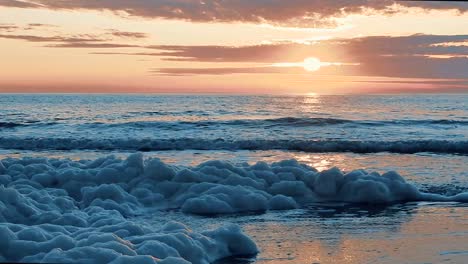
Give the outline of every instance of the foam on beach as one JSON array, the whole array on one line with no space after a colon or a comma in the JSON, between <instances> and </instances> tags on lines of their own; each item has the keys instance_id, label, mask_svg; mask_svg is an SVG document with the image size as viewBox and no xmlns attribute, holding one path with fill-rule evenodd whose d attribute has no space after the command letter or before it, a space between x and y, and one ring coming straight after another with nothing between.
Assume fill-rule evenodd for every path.
<instances>
[{"instance_id":1,"label":"foam on beach","mask_svg":"<svg viewBox=\"0 0 468 264\"><path fill-rule=\"evenodd\" d=\"M245 164L236 165L221 161L209 161L194 167L171 166L155 158L145 160L141 154L133 154L124 160L111 156L91 160L73 161L66 159L31 158L13 159L4 159L0 163L0 261L47 262L125 263L129 262L148 263L211 263L219 259L232 256L255 255L258 251L254 242L236 226L230 225L209 231L195 232L183 224L175 222L168 222L153 226L142 225L132 221L132 217L146 214L155 209L179 209L184 213L205 215L292 209L300 207L306 203L335 201L352 203L383 204L411 201L449 201L468 202L468 193L447 196L422 192L395 172L379 173L360 170L344 173L336 168L320 172L308 166L291 159L270 164L259 162L253 165Z\"/></svg>"}]
</instances>

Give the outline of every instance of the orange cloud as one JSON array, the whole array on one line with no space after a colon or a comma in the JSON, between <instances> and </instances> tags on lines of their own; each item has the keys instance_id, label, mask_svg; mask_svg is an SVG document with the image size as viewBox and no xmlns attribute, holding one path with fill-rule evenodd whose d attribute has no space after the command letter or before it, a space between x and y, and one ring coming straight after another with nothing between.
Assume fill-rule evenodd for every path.
<instances>
[{"instance_id":1,"label":"orange cloud","mask_svg":"<svg viewBox=\"0 0 468 264\"><path fill-rule=\"evenodd\" d=\"M27 8L62 9L73 10L77 9L98 10L106 10L123 13L134 16L157 18L185 20L197 22L235 22L264 23L300 27L331 26L337 24L334 18L352 14L358 14L370 11L391 14L398 12L394 4L403 7L418 7L426 9L455 9L465 13L468 9L468 4L448 1L434 3L426 1L361 0L337 1L305 0L275 1L243 0L219 1L208 0L200 1L176 0L134 0L130 1L112 0L91 1L87 0L64 0L60 1L46 0L21 1L17 0L0 0L0 6Z\"/></svg>"}]
</instances>

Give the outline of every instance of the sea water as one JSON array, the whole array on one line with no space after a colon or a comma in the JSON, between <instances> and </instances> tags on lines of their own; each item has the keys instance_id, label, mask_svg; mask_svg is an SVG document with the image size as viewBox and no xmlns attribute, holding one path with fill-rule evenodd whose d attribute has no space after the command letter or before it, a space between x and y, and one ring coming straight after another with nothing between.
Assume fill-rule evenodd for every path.
<instances>
[{"instance_id":1,"label":"sea water","mask_svg":"<svg viewBox=\"0 0 468 264\"><path fill-rule=\"evenodd\" d=\"M396 170L407 183L422 192L443 197L454 197L468 191L468 95L334 95L240 96L200 95L129 95L123 94L101 95L74 95L69 94L37 95L4 94L0 96L0 156L8 166L8 175L13 178L14 164L41 163L23 160L27 157L48 158L49 174L59 173L64 169L53 165L52 160L68 166L101 160L110 155L123 160L135 153L144 153L145 158L160 158L165 165L196 171L198 165L217 160L228 161L233 171L263 161L268 164L293 159L320 172L337 166L343 174L360 169L382 173ZM219 228L230 222L239 225L258 247L257 257L225 259L224 263L252 262L265 263L441 263L465 263L468 258L468 212L464 198L445 201L438 199L393 199L388 203L355 203L338 195L330 199L297 199L297 205L283 210L244 210L246 206L238 206L231 213L211 215L197 214L200 207L181 210L182 205L170 200L164 202L172 205L154 207L149 212L126 215L121 212L126 221L152 229L173 220L185 224L195 232ZM36 168L22 172L29 179L44 171ZM21 185L5 181L1 184L21 191ZM84 210L83 201L77 201L79 210ZM25 225L34 226L39 223L24 222ZM210 258L229 256L229 252ZM57 189L72 190L64 185Z\"/></svg>"}]
</instances>

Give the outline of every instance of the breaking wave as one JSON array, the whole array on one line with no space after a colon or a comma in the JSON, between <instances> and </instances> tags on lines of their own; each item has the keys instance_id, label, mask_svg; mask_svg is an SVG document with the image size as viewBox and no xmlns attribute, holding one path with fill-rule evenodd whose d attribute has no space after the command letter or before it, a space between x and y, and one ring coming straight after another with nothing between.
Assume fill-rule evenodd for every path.
<instances>
[{"instance_id":1,"label":"breaking wave","mask_svg":"<svg viewBox=\"0 0 468 264\"><path fill-rule=\"evenodd\" d=\"M320 126L324 126L346 124L351 124L361 126L412 125L448 125L452 126L461 125L468 125L468 121L462 120L437 119L433 120L356 120L333 118L282 117L281 118L259 119L245 119L223 120L208 120L186 121L144 121L146 120L124 122L126 121L116 122L111 121L107 122L77 123L77 125L96 127L122 127L165 128L174 128L175 126L188 127L228 126L264 127L297 127ZM43 122L32 120L21 122L0 122L0 128L12 128L26 126L48 126L60 124L55 122ZM165 115L164 113L152 112L155 115Z\"/></svg>"},{"instance_id":2,"label":"breaking wave","mask_svg":"<svg viewBox=\"0 0 468 264\"><path fill-rule=\"evenodd\" d=\"M186 150L283 150L313 152L341 152L370 153L387 152L407 154L423 152L454 154L468 154L468 141L424 140L380 141L360 141L338 140L284 140L280 139L276 140L258 139L236 140L214 139L181 138L171 139L103 139L49 138L18 138L0 138L0 148L7 149L30 150L108 150L146 151Z\"/></svg>"},{"instance_id":3,"label":"breaking wave","mask_svg":"<svg viewBox=\"0 0 468 264\"><path fill-rule=\"evenodd\" d=\"M187 121L141 121L112 123L90 123L86 125L119 127L123 126L128 127L164 128L168 127L172 128L177 125L184 126L200 127L215 126L222 126L273 127L279 126L296 127L321 126L348 124L353 124L363 126L374 126L397 125L468 125L468 121L460 120L448 120L444 119L436 120L355 120L331 118L309 118L287 117L280 117L282 118L262 119L247 119L225 120L209 120Z\"/></svg>"}]
</instances>

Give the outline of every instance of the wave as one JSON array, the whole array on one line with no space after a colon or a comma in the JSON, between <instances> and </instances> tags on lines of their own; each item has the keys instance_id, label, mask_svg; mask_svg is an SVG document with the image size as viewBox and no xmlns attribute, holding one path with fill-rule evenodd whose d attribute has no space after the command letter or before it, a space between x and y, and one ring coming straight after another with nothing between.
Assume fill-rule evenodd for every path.
<instances>
[{"instance_id":1,"label":"wave","mask_svg":"<svg viewBox=\"0 0 468 264\"><path fill-rule=\"evenodd\" d=\"M319 118L297 117L283 117L279 118L257 119L212 120L182 121L148 121L144 120L138 121L105 122L77 123L68 125L75 125L87 127L98 128L132 127L137 128L168 129L176 129L178 126L181 129L205 127L235 126L273 128L271 127L303 127L324 126L343 125L347 124L361 126L381 126L392 125L399 126L422 125L442 125L447 126L468 125L468 121L460 120L439 119L435 120L357 120L333 118ZM11 128L31 126L50 126L60 124L56 122L43 122L35 120L27 120L23 122L0 122L0 128ZM154 112L150 112L156 115L164 115L164 113ZM67 123L60 123L63 125L67 125Z\"/></svg>"},{"instance_id":2,"label":"wave","mask_svg":"<svg viewBox=\"0 0 468 264\"><path fill-rule=\"evenodd\" d=\"M268 122L276 124L280 124L305 125L305 126L312 125L328 125L343 124L352 123L354 124L375 126L382 125L429 125L433 124L452 125L468 125L468 121L460 120L438 119L416 120L407 119L395 120L355 120L347 119L325 118L308 118L286 117L281 118L273 119L265 119L265 122Z\"/></svg>"},{"instance_id":3,"label":"wave","mask_svg":"<svg viewBox=\"0 0 468 264\"><path fill-rule=\"evenodd\" d=\"M347 124L362 126L379 126L394 125L398 126L419 125L448 125L452 126L463 125L468 125L468 121L460 120L447 120L443 119L437 120L355 120L332 118L308 118L286 117L280 117L282 118L260 119L247 119L225 120L209 120L187 121L139 121L112 123L97 122L85 124L94 127L133 127L142 128L165 129L173 129L179 126L183 128L209 127L228 126L261 127L265 128L280 127L299 127L322 126L342 125Z\"/></svg>"},{"instance_id":4,"label":"wave","mask_svg":"<svg viewBox=\"0 0 468 264\"><path fill-rule=\"evenodd\" d=\"M0 122L0 128L12 128L20 126L23 126L24 124L12 122Z\"/></svg>"},{"instance_id":5,"label":"wave","mask_svg":"<svg viewBox=\"0 0 468 264\"><path fill-rule=\"evenodd\" d=\"M265 127L284 126L321 126L338 124L351 123L356 122L351 120L328 118L307 118L285 117L284 118L266 119L246 119L224 120L209 120L187 121L137 121L113 123L98 122L85 124L86 125L96 126L123 127L133 127L156 128L172 128L176 126L195 127L222 126L237 126L256 127L261 126Z\"/></svg>"},{"instance_id":6,"label":"wave","mask_svg":"<svg viewBox=\"0 0 468 264\"><path fill-rule=\"evenodd\" d=\"M7 149L30 150L111 150L144 151L191 150L281 150L312 152L341 152L370 153L387 152L409 154L423 152L454 154L468 154L468 141L426 140L379 141L359 141L337 140L286 140L281 139L275 140L257 139L237 140L213 139L184 138L168 139L88 139L82 138L78 139L74 138L0 138L0 148Z\"/></svg>"},{"instance_id":7,"label":"wave","mask_svg":"<svg viewBox=\"0 0 468 264\"><path fill-rule=\"evenodd\" d=\"M5 128L14 128L18 127L35 126L44 126L59 124L56 122L43 122L35 120L26 120L28 121L20 122L1 122L0 120L0 129Z\"/></svg>"},{"instance_id":8,"label":"wave","mask_svg":"<svg viewBox=\"0 0 468 264\"><path fill-rule=\"evenodd\" d=\"M210 114L209 113L205 111L197 110L188 110L186 111L176 111L178 112L172 111L139 111L141 112L136 111L128 112L129 115L136 116L179 116L190 115L207 116Z\"/></svg>"}]
</instances>

